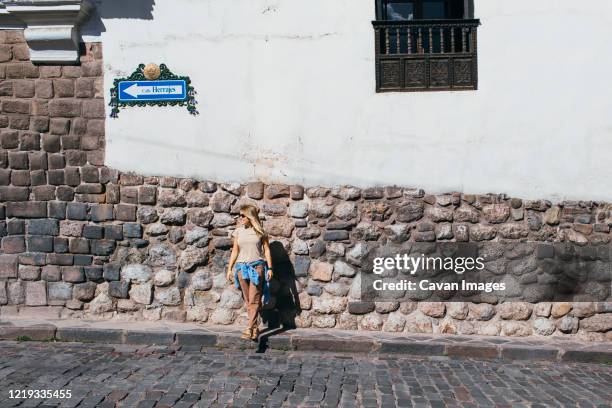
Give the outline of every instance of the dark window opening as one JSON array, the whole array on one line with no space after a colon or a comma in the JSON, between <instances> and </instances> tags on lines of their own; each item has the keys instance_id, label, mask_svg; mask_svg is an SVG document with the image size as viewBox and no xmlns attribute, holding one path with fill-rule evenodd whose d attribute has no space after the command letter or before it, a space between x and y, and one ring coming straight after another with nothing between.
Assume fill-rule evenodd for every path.
<instances>
[{"instance_id":1,"label":"dark window opening","mask_svg":"<svg viewBox=\"0 0 612 408\"><path fill-rule=\"evenodd\" d=\"M376 0L376 14L377 20L373 22L376 36L377 91L465 90L477 89L477 27L481 23L473 18L473 0Z\"/></svg>"},{"instance_id":2,"label":"dark window opening","mask_svg":"<svg viewBox=\"0 0 612 408\"><path fill-rule=\"evenodd\" d=\"M377 19L381 20L396 21L434 19L459 19L464 18L465 12L465 5L464 0L381 0Z\"/></svg>"}]
</instances>

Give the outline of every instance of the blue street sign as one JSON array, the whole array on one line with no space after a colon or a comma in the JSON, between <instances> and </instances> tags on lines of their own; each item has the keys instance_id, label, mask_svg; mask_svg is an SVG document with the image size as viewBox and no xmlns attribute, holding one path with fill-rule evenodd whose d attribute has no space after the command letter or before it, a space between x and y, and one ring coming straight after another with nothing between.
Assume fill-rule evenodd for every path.
<instances>
[{"instance_id":1,"label":"blue street sign","mask_svg":"<svg viewBox=\"0 0 612 408\"><path fill-rule=\"evenodd\" d=\"M123 81L118 83L119 93L119 102L140 101L182 101L187 99L187 85L185 80L161 80L159 81Z\"/></svg>"}]
</instances>

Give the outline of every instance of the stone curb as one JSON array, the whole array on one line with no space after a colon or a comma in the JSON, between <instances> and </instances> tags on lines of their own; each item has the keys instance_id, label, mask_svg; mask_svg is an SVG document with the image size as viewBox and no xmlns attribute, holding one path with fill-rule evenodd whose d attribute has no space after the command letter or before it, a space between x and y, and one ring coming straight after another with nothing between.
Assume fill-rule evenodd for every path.
<instances>
[{"instance_id":1,"label":"stone curb","mask_svg":"<svg viewBox=\"0 0 612 408\"><path fill-rule=\"evenodd\" d=\"M612 364L612 347L607 351L530 345L477 343L471 344L430 340L422 341L411 339L381 340L358 337L354 339L349 338L302 336L297 333L269 336L262 339L270 350L295 351L405 355L427 357L439 357L514 360L536 360L540 361ZM204 347L215 347L235 349L257 349L261 344L241 339L238 333L218 333L202 331L171 331L76 327L57 327L51 324L39 324L22 326L0 325L0 340L81 342L86 343L179 346L189 350L198 350Z\"/></svg>"}]
</instances>

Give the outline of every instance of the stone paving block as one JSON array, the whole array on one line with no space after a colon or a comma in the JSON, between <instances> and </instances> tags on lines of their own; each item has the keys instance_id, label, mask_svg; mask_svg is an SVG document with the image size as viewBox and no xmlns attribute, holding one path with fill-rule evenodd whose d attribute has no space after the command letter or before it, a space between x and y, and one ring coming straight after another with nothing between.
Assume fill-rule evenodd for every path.
<instances>
[{"instance_id":1,"label":"stone paving block","mask_svg":"<svg viewBox=\"0 0 612 408\"><path fill-rule=\"evenodd\" d=\"M445 351L445 345L443 344L420 343L407 341L403 342L382 342L380 349L378 351L381 353L398 353L405 354L428 355L444 355Z\"/></svg>"},{"instance_id":2,"label":"stone paving block","mask_svg":"<svg viewBox=\"0 0 612 408\"><path fill-rule=\"evenodd\" d=\"M125 334L125 344L148 344L169 345L173 344L175 339L175 334L171 332L139 331L140 330L127 330Z\"/></svg>"},{"instance_id":3,"label":"stone paving block","mask_svg":"<svg viewBox=\"0 0 612 408\"><path fill-rule=\"evenodd\" d=\"M495 346L485 345L480 345L458 344L456 345L450 344L445 346L445 355L452 357L471 358L477 358L494 359L500 357L500 353L499 349Z\"/></svg>"},{"instance_id":4,"label":"stone paving block","mask_svg":"<svg viewBox=\"0 0 612 408\"><path fill-rule=\"evenodd\" d=\"M217 335L215 334L204 333L190 332L182 332L180 331L176 333L176 344L180 345L203 346L211 346L217 344Z\"/></svg>"},{"instance_id":5,"label":"stone paving block","mask_svg":"<svg viewBox=\"0 0 612 408\"><path fill-rule=\"evenodd\" d=\"M238 336L224 335L220 334L217 338L216 346L219 347L234 349L239 350L254 349L258 347L258 342L255 341L242 339Z\"/></svg>"},{"instance_id":6,"label":"stone paving block","mask_svg":"<svg viewBox=\"0 0 612 408\"><path fill-rule=\"evenodd\" d=\"M78 328L60 328L57 329L56 335L56 339L62 341L84 342L105 343L113 344L116 343L123 343L123 330L117 329Z\"/></svg>"},{"instance_id":7,"label":"stone paving block","mask_svg":"<svg viewBox=\"0 0 612 408\"><path fill-rule=\"evenodd\" d=\"M558 358L559 351L558 349L541 347L529 347L514 345L501 345L501 358L511 360L545 360L554 361Z\"/></svg>"},{"instance_id":8,"label":"stone paving block","mask_svg":"<svg viewBox=\"0 0 612 408\"><path fill-rule=\"evenodd\" d=\"M0 325L0 340L15 340L19 338L43 341L55 338L56 327L52 325L17 326Z\"/></svg>"},{"instance_id":9,"label":"stone paving block","mask_svg":"<svg viewBox=\"0 0 612 408\"><path fill-rule=\"evenodd\" d=\"M350 352L369 352L375 350L375 343L372 341L359 341L352 339L328 339L314 337L310 338L292 338L291 342L293 349L301 351L327 351Z\"/></svg>"},{"instance_id":10,"label":"stone paving block","mask_svg":"<svg viewBox=\"0 0 612 408\"><path fill-rule=\"evenodd\" d=\"M283 350L295 350L290 337L286 336L271 336L267 338L268 347L272 349Z\"/></svg>"},{"instance_id":11,"label":"stone paving block","mask_svg":"<svg viewBox=\"0 0 612 408\"><path fill-rule=\"evenodd\" d=\"M599 363L603 364L612 365L612 352L597 351L591 350L566 350L561 357L561 361L569 362L588 363Z\"/></svg>"}]
</instances>

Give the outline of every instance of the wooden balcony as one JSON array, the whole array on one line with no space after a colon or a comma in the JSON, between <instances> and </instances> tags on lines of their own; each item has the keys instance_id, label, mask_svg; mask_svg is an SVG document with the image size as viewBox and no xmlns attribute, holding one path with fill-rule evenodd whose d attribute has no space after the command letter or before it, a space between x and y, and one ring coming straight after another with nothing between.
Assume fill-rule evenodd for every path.
<instances>
[{"instance_id":1,"label":"wooden balcony","mask_svg":"<svg viewBox=\"0 0 612 408\"><path fill-rule=\"evenodd\" d=\"M376 54L376 92L403 91L430 91L473 90L477 89L478 78L477 55L477 31L480 21L476 19L468 20L461 19L457 20L421 20L399 21L374 21Z\"/></svg>"}]
</instances>

